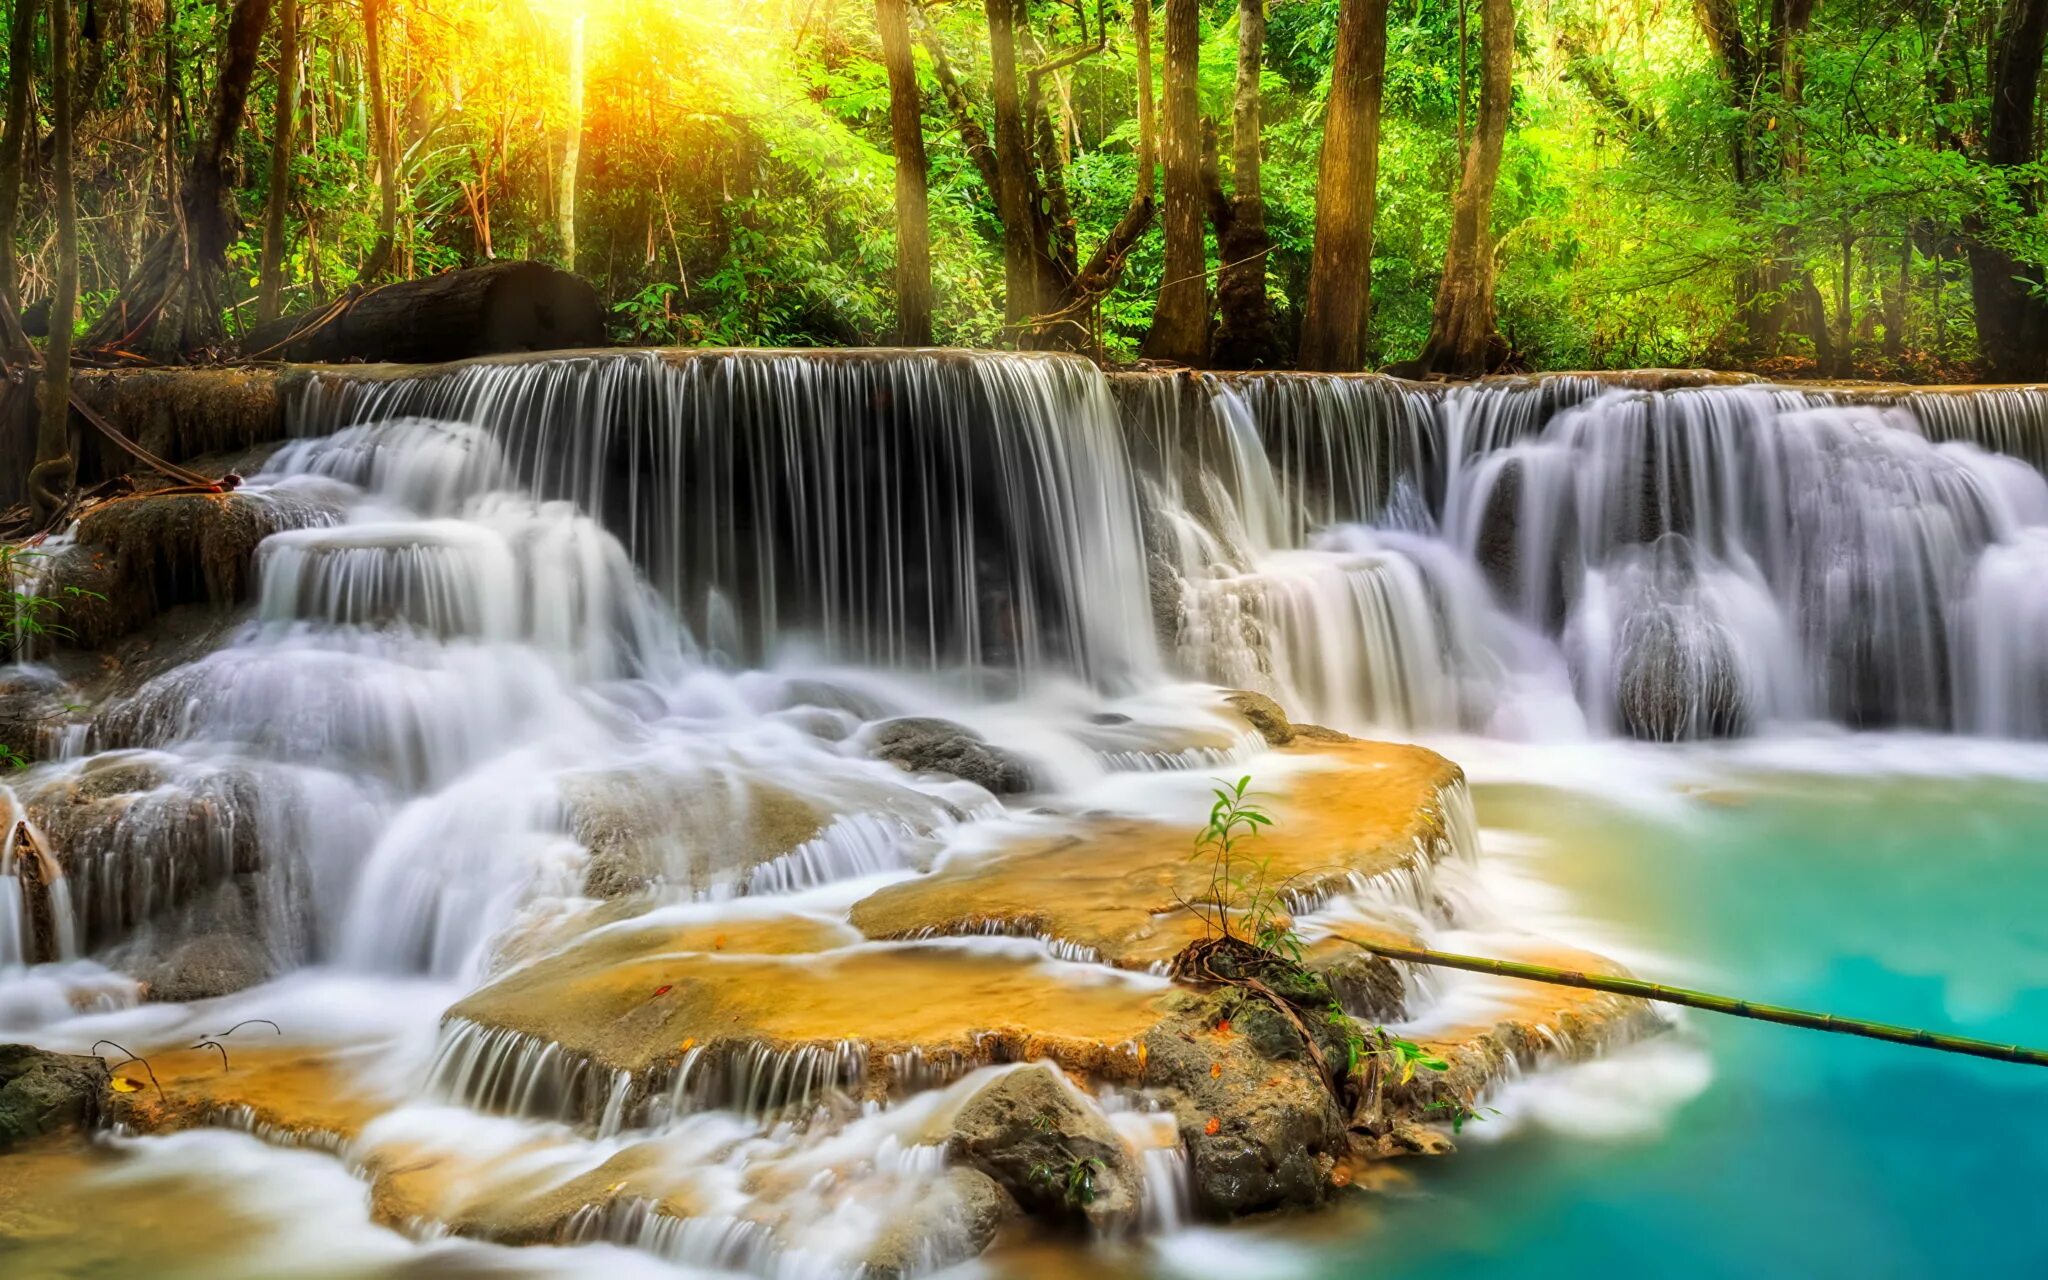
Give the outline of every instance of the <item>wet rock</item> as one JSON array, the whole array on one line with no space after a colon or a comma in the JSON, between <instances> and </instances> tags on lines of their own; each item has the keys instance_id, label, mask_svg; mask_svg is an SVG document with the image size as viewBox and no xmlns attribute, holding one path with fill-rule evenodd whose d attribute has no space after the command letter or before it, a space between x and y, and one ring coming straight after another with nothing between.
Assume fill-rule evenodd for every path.
<instances>
[{"instance_id":1,"label":"wet rock","mask_svg":"<svg viewBox=\"0 0 2048 1280\"><path fill-rule=\"evenodd\" d=\"M246 598L253 590L255 549L272 532L326 522L333 514L312 498L222 494L180 493L117 498L90 509L79 521L75 544L53 558L42 594L62 600L63 642L90 650L144 628L163 611L186 603L225 607Z\"/></svg>"},{"instance_id":2,"label":"wet rock","mask_svg":"<svg viewBox=\"0 0 2048 1280\"><path fill-rule=\"evenodd\" d=\"M1003 1226L1018 1215L1019 1207L999 1182L974 1168L956 1167L947 1169L936 1184L905 1214L884 1226L864 1258L863 1280L892 1280L929 1273L976 1257L986 1250Z\"/></svg>"},{"instance_id":3,"label":"wet rock","mask_svg":"<svg viewBox=\"0 0 2048 1280\"><path fill-rule=\"evenodd\" d=\"M32 667L17 667L0 674L0 745L29 762L53 757L68 729L84 727L85 720L72 709L84 699L65 679L51 671Z\"/></svg>"},{"instance_id":4,"label":"wet rock","mask_svg":"<svg viewBox=\"0 0 2048 1280\"><path fill-rule=\"evenodd\" d=\"M999 796L1029 791L1034 784L1029 766L1018 756L990 744L981 735L964 725L938 718L910 717L883 722L870 733L873 755L893 762L913 772L945 774L970 781Z\"/></svg>"},{"instance_id":5,"label":"wet rock","mask_svg":"<svg viewBox=\"0 0 2048 1280\"><path fill-rule=\"evenodd\" d=\"M665 882L698 891L735 878L816 838L831 822L831 814L815 802L767 781L718 775L706 777L642 770L586 775L568 787L573 828L592 855L585 877L585 892L593 897L615 900Z\"/></svg>"},{"instance_id":6,"label":"wet rock","mask_svg":"<svg viewBox=\"0 0 2048 1280\"><path fill-rule=\"evenodd\" d=\"M1616 706L1622 728L1633 738L1666 742L1741 735L1751 726L1753 712L1738 650L1730 634L1695 609L1679 605L1665 605L1632 616L1623 622L1616 677Z\"/></svg>"},{"instance_id":7,"label":"wet rock","mask_svg":"<svg viewBox=\"0 0 2048 1280\"><path fill-rule=\"evenodd\" d=\"M261 983L270 976L273 966L267 952L253 936L245 933L213 932L194 937L175 946L159 961L140 970L137 975L147 986L148 999L170 1003L189 1003L235 993Z\"/></svg>"},{"instance_id":8,"label":"wet rock","mask_svg":"<svg viewBox=\"0 0 2048 1280\"><path fill-rule=\"evenodd\" d=\"M41 1135L64 1129L85 1129L97 1124L108 1106L110 1077L105 1063L97 1057L67 1055L40 1050L24 1045L0 1045L0 1150Z\"/></svg>"},{"instance_id":9,"label":"wet rock","mask_svg":"<svg viewBox=\"0 0 2048 1280\"><path fill-rule=\"evenodd\" d=\"M1141 1201L1141 1179L1129 1150L1101 1114L1081 1101L1075 1090L1050 1067L1033 1066L1008 1073L975 1094L958 1112L946 1144L947 1158L974 1168L991 1178L1033 1216L1062 1220L1084 1219L1096 1227L1112 1227L1132 1220Z\"/></svg>"},{"instance_id":10,"label":"wet rock","mask_svg":"<svg viewBox=\"0 0 2048 1280\"><path fill-rule=\"evenodd\" d=\"M1225 701L1235 708L1272 747L1286 747L1295 739L1295 728L1282 707L1272 698L1257 692L1240 690L1225 694Z\"/></svg>"},{"instance_id":11,"label":"wet rock","mask_svg":"<svg viewBox=\"0 0 2048 1280\"><path fill-rule=\"evenodd\" d=\"M1345 1118L1314 1065L1301 1052L1299 1035L1282 1036L1274 1029L1247 1034L1237 1025L1251 1007L1238 992L1183 995L1178 1016L1147 1034L1149 1078L1164 1083L1173 1095L1183 1143L1189 1155L1196 1211L1210 1218L1230 1218L1274 1209L1318 1206L1331 1192L1330 1174L1349 1147ZM1287 1056L1269 1058L1260 1047L1283 1050Z\"/></svg>"}]
</instances>

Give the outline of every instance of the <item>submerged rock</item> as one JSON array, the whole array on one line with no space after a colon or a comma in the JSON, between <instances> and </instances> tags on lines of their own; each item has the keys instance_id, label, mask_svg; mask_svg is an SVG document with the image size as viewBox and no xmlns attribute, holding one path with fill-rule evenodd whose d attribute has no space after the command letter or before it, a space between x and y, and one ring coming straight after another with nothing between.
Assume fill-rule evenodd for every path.
<instances>
[{"instance_id":1,"label":"submerged rock","mask_svg":"<svg viewBox=\"0 0 2048 1280\"><path fill-rule=\"evenodd\" d=\"M61 1054L18 1045L0 1045L0 1151L35 1137L65 1129L87 1129L97 1124L106 1110L111 1079L105 1063L97 1057Z\"/></svg>"},{"instance_id":2,"label":"submerged rock","mask_svg":"<svg viewBox=\"0 0 2048 1280\"><path fill-rule=\"evenodd\" d=\"M1035 783L1029 765L1019 756L990 744L980 734L964 725L938 718L908 717L884 722L871 732L872 753L916 773L938 773L970 781L999 796L1029 791Z\"/></svg>"},{"instance_id":3,"label":"submerged rock","mask_svg":"<svg viewBox=\"0 0 2048 1280\"><path fill-rule=\"evenodd\" d=\"M1032 1215L1057 1220L1084 1220L1100 1229L1126 1224L1135 1216L1143 1194L1140 1177L1130 1152L1104 1117L1077 1097L1075 1089L1050 1067L1034 1066L1008 1073L979 1091L959 1110L946 1143L947 1158L987 1174Z\"/></svg>"}]
</instances>

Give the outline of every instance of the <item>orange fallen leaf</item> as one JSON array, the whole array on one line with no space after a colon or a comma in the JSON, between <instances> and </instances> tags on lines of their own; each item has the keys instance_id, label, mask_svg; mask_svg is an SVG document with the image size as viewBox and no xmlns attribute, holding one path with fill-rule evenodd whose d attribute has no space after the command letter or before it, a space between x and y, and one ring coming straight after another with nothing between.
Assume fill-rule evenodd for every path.
<instances>
[{"instance_id":1,"label":"orange fallen leaf","mask_svg":"<svg viewBox=\"0 0 2048 1280\"><path fill-rule=\"evenodd\" d=\"M1141 1043L1137 1047L1136 1052L1138 1063L1141 1069L1145 1068L1148 1063L1149 1055L1147 1046Z\"/></svg>"},{"instance_id":2,"label":"orange fallen leaf","mask_svg":"<svg viewBox=\"0 0 2048 1280\"><path fill-rule=\"evenodd\" d=\"M726 936L722 934L714 937L713 946L713 950L722 950L726 944Z\"/></svg>"},{"instance_id":3,"label":"orange fallen leaf","mask_svg":"<svg viewBox=\"0 0 2048 1280\"><path fill-rule=\"evenodd\" d=\"M659 987L654 991L653 996L658 997L666 994L672 990L672 985L664 985Z\"/></svg>"},{"instance_id":4,"label":"orange fallen leaf","mask_svg":"<svg viewBox=\"0 0 2048 1280\"><path fill-rule=\"evenodd\" d=\"M1231 1031L1231 1021L1227 1018L1218 1022L1216 1029L1220 1035L1229 1035Z\"/></svg>"},{"instance_id":5,"label":"orange fallen leaf","mask_svg":"<svg viewBox=\"0 0 2048 1280\"><path fill-rule=\"evenodd\" d=\"M1204 1128L1204 1133L1209 1136L1214 1136L1220 1132L1220 1119L1216 1117L1212 1117L1208 1119Z\"/></svg>"},{"instance_id":6,"label":"orange fallen leaf","mask_svg":"<svg viewBox=\"0 0 2048 1280\"><path fill-rule=\"evenodd\" d=\"M688 1052L695 1046L696 1042L694 1036L683 1040L679 1046L680 1051L684 1052Z\"/></svg>"},{"instance_id":7,"label":"orange fallen leaf","mask_svg":"<svg viewBox=\"0 0 2048 1280\"><path fill-rule=\"evenodd\" d=\"M125 1076L114 1076L111 1082L111 1087L114 1092L121 1093L130 1093L137 1092L142 1087L139 1082Z\"/></svg>"},{"instance_id":8,"label":"orange fallen leaf","mask_svg":"<svg viewBox=\"0 0 2048 1280\"><path fill-rule=\"evenodd\" d=\"M1221 1076L1223 1068L1220 1062L1212 1062L1210 1074L1213 1079Z\"/></svg>"}]
</instances>

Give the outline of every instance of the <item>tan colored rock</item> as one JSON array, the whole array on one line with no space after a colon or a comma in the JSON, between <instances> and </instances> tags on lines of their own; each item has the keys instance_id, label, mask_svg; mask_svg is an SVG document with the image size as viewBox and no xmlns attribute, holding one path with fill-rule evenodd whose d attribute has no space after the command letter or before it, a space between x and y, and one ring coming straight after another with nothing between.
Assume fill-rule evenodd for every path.
<instances>
[{"instance_id":1,"label":"tan colored rock","mask_svg":"<svg viewBox=\"0 0 2048 1280\"><path fill-rule=\"evenodd\" d=\"M870 938L903 938L990 933L1045 937L1088 957L1128 969L1162 966L1206 928L1188 904L1208 902L1212 894L1210 865L1190 857L1200 813L1185 826L1118 818L1087 819L1063 834L1022 841L1010 848L880 890L854 907L851 919ZM1269 883L1283 884L1297 911L1380 878L1426 878L1433 862L1448 853L1447 795L1463 779L1459 768L1439 755L1417 747L1346 740L1288 749L1287 754L1309 766L1290 773L1261 796L1274 824L1246 846L1249 858L1268 864Z\"/></svg>"}]
</instances>

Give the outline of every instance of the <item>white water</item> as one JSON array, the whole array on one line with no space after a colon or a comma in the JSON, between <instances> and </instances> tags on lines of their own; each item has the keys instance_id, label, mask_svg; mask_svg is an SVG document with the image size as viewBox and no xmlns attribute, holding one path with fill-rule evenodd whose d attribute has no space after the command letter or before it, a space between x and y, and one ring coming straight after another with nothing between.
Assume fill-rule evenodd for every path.
<instances>
[{"instance_id":1,"label":"white water","mask_svg":"<svg viewBox=\"0 0 2048 1280\"><path fill-rule=\"evenodd\" d=\"M590 927L601 880L621 875L663 909L739 920L759 898L834 920L879 883L1088 809L1187 819L1221 765L1269 776L1285 768L1215 716L1208 682L1270 690L1300 719L1432 740L1494 772L1543 766L1461 736L1576 744L1574 782L1668 794L1670 761L1606 741L1747 733L1769 745L1814 720L2047 736L2048 484L2023 464L1959 441L1971 419L1827 405L1756 387L1642 393L1577 382L1439 392L1362 380L1158 381L1118 392L1078 362L1032 358L739 356L680 364L632 355L482 367L427 382L322 385L250 495L333 506L336 520L265 541L255 617L231 645L157 678L97 716L95 753L37 768L9 792L66 850L69 941L59 963L28 967L18 880L0 873L0 1020L41 1042L81 1050L103 1034L167 1044L242 1016L277 1018L296 1042L373 1046L377 1088L406 1102L363 1134L358 1153L439 1151L476 1197L520 1177L573 1178L631 1147L698 1209L687 1217L630 1206L579 1218L574 1235L683 1265L771 1275L845 1275L884 1228L938 1184L925 1136L982 1076L936 1086L885 1109L792 1126L785 1103L830 1094L840 1063L777 1064L735 1109L702 1100L629 1116L617 1080L588 1082L608 1103L589 1132L534 1117L533 1090L586 1088L550 1078L532 1046L486 1045L439 1026L441 1010L489 976ZM1430 886L1370 886L1303 919L1310 933L1359 913L1478 948L1530 930L1640 960L1491 859ZM953 717L1030 760L1038 793L1008 809L972 783L906 773L866 754L869 725L905 713ZM143 1006L123 976L226 919L255 939L280 980L209 1007ZM1517 1083L1500 1105L1548 1124L1645 1124L1699 1086L1698 1054L1664 1043L1660 1087L1624 1097L1598 1065ZM1170 1233L1188 1221L1184 1157L1151 1116L1116 1113L1146 1172L1145 1228ZM306 1167L204 1135L135 1142L137 1178L186 1155L241 1183ZM1487 1008L1483 984L1418 987L1418 1028ZM760 832L809 812L817 829L771 861L748 855ZM63 805L116 770L138 771L116 806ZM1998 401L1982 438L2014 453L2013 407ZM352 1209L339 1231L377 1235Z\"/></svg>"}]
</instances>

